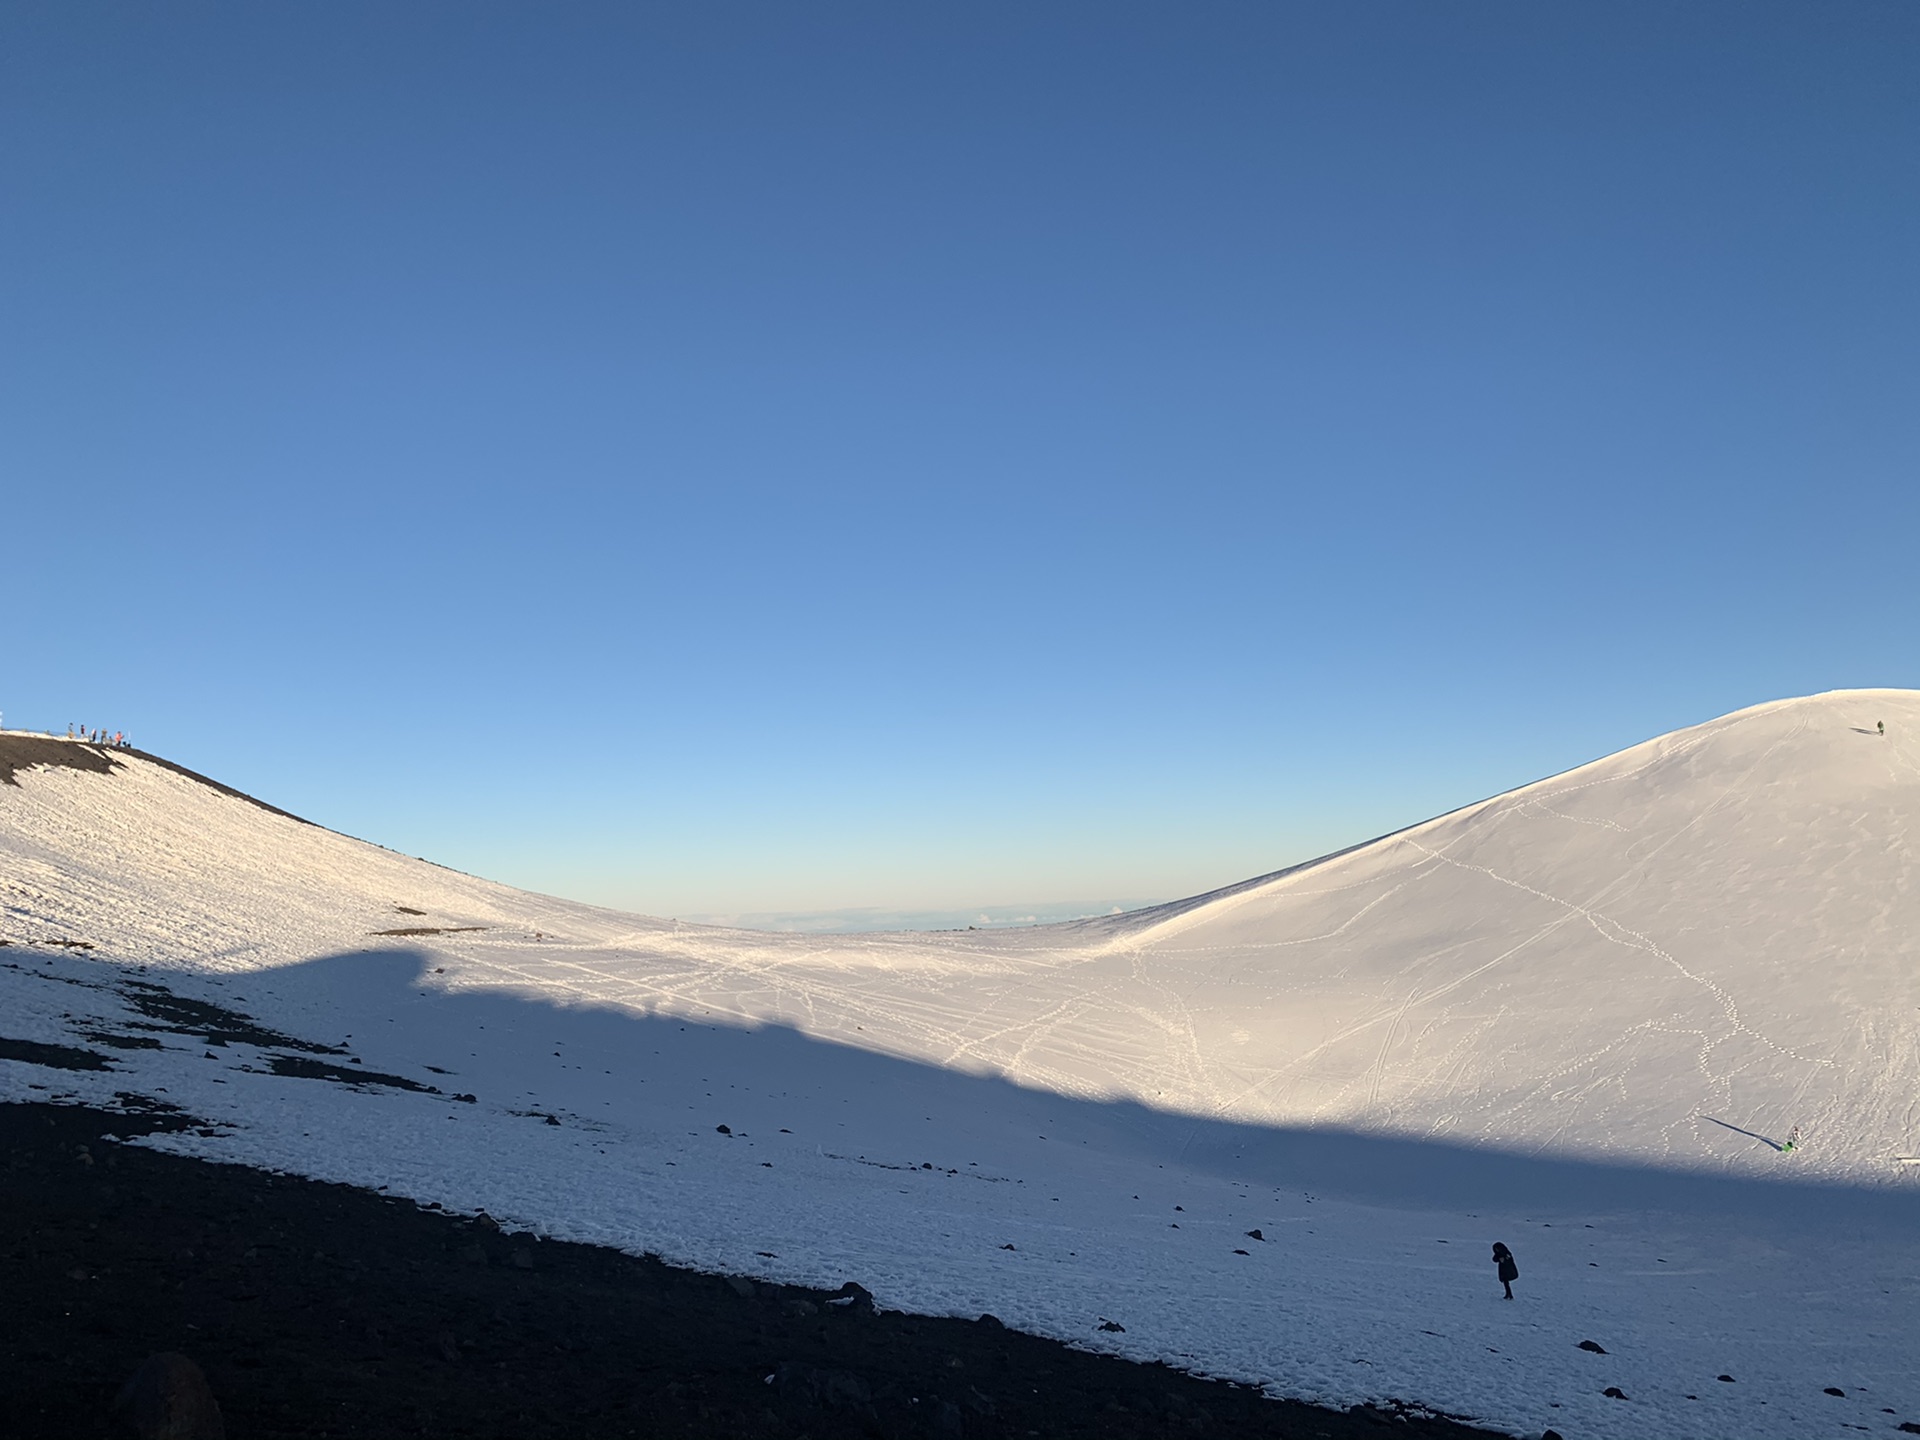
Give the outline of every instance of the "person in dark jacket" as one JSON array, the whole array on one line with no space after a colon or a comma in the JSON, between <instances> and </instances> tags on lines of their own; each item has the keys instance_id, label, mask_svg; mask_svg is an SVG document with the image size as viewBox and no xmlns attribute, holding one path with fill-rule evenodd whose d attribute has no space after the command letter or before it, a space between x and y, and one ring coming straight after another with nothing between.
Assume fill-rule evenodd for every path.
<instances>
[{"instance_id":1,"label":"person in dark jacket","mask_svg":"<svg viewBox=\"0 0 1920 1440\"><path fill-rule=\"evenodd\" d=\"M1515 1298L1510 1283L1519 1277L1519 1272L1512 1253L1504 1243L1494 1242L1492 1249L1492 1260L1498 1266L1497 1275L1505 1288L1504 1299L1511 1300Z\"/></svg>"}]
</instances>

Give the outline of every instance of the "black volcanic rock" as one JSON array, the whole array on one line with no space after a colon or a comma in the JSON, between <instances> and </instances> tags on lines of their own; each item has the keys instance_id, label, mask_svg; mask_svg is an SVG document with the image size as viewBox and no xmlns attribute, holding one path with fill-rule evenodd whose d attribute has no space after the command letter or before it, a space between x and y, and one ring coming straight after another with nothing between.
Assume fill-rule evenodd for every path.
<instances>
[{"instance_id":1,"label":"black volcanic rock","mask_svg":"<svg viewBox=\"0 0 1920 1440\"><path fill-rule=\"evenodd\" d=\"M225 1440L225 1427L220 1409L202 1369L191 1359L173 1351L151 1355L125 1384L115 1402L115 1411L140 1440Z\"/></svg>"}]
</instances>

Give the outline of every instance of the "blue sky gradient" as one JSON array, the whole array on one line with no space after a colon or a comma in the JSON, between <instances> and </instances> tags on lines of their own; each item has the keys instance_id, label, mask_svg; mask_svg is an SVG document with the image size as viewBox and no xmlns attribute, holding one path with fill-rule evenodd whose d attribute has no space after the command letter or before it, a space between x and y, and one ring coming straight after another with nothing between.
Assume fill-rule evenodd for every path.
<instances>
[{"instance_id":1,"label":"blue sky gradient","mask_svg":"<svg viewBox=\"0 0 1920 1440\"><path fill-rule=\"evenodd\" d=\"M527 887L661 914L759 916L867 910L929 922L1165 899L1270 870L1748 703L1841 686L1917 685L1914 538L1920 534L1920 10L1910 5L742 5L22 5L0 17L0 700L7 725L97 724L334 828Z\"/></svg>"}]
</instances>

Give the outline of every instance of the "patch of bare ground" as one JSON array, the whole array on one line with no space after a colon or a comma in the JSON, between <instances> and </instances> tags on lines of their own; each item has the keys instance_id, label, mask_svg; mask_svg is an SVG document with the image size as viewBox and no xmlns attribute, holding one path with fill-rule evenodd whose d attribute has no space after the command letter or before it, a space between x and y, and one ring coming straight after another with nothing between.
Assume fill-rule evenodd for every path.
<instances>
[{"instance_id":1,"label":"patch of bare ground","mask_svg":"<svg viewBox=\"0 0 1920 1440\"><path fill-rule=\"evenodd\" d=\"M0 734L0 784L18 787L17 772L38 767L71 769L84 772L106 775L125 765L118 752L109 747L52 737Z\"/></svg>"},{"instance_id":2,"label":"patch of bare ground","mask_svg":"<svg viewBox=\"0 0 1920 1440\"><path fill-rule=\"evenodd\" d=\"M270 813L307 824L311 822L162 757L130 747L113 747L57 737L10 734L0 736L0 784L18 787L17 772L35 768L64 768L108 776L125 767L129 758L136 758L162 767L224 795L244 801Z\"/></svg>"},{"instance_id":3,"label":"patch of bare ground","mask_svg":"<svg viewBox=\"0 0 1920 1440\"><path fill-rule=\"evenodd\" d=\"M460 926L438 927L421 926L388 929L369 932L371 936L388 937L413 937L476 932L483 931L488 927L480 926Z\"/></svg>"}]
</instances>

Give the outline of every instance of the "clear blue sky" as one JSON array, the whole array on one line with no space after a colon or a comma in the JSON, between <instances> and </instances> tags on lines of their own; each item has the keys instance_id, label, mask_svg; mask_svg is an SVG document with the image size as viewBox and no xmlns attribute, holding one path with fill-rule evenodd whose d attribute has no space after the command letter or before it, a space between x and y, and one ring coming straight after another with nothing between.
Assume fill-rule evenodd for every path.
<instances>
[{"instance_id":1,"label":"clear blue sky","mask_svg":"<svg viewBox=\"0 0 1920 1440\"><path fill-rule=\"evenodd\" d=\"M48 4L0 15L0 707L9 726L124 725L141 744L333 827L501 880L662 915L882 909L927 914L1172 897L1269 870L1748 703L1839 686L1920 685L1920 6L1899 4Z\"/></svg>"}]
</instances>

